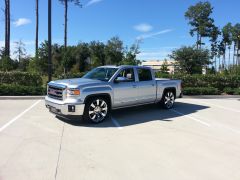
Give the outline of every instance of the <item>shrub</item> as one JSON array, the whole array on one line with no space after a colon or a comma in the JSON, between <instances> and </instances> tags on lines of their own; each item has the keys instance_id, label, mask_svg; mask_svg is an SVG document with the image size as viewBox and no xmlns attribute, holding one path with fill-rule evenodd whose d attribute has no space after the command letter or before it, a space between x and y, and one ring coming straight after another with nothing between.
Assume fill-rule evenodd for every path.
<instances>
[{"instance_id":1,"label":"shrub","mask_svg":"<svg viewBox=\"0 0 240 180\"><path fill-rule=\"evenodd\" d=\"M240 95L240 88L236 88L234 91L234 95Z\"/></svg>"},{"instance_id":2,"label":"shrub","mask_svg":"<svg viewBox=\"0 0 240 180\"><path fill-rule=\"evenodd\" d=\"M187 87L183 89L183 94L186 95L219 95L220 93L218 89L217 88L209 87Z\"/></svg>"},{"instance_id":3,"label":"shrub","mask_svg":"<svg viewBox=\"0 0 240 180\"><path fill-rule=\"evenodd\" d=\"M229 87L225 87L227 88L224 88L223 92L227 94L232 95L235 93L235 89Z\"/></svg>"},{"instance_id":4,"label":"shrub","mask_svg":"<svg viewBox=\"0 0 240 180\"><path fill-rule=\"evenodd\" d=\"M10 72L0 72L0 84L10 84L14 85L29 86L41 86L42 84L42 79L40 75L36 74L29 73L27 72L23 72L14 71Z\"/></svg>"},{"instance_id":5,"label":"shrub","mask_svg":"<svg viewBox=\"0 0 240 180\"><path fill-rule=\"evenodd\" d=\"M26 86L10 84L1 84L0 87L0 95L10 96L27 95L45 95L46 93L46 88L44 88L40 86L41 87L30 86Z\"/></svg>"},{"instance_id":6,"label":"shrub","mask_svg":"<svg viewBox=\"0 0 240 180\"><path fill-rule=\"evenodd\" d=\"M240 76L236 75L215 75L211 74L207 75L199 75L201 74L190 75L186 74L164 75L158 72L156 73L156 77L170 78L173 79L181 79L183 83L182 86L185 87L212 87L216 88L220 91L223 92L225 87L234 88L239 88L240 86Z\"/></svg>"},{"instance_id":7,"label":"shrub","mask_svg":"<svg viewBox=\"0 0 240 180\"><path fill-rule=\"evenodd\" d=\"M59 77L57 78L62 79L77 78L79 78L83 77L86 73L87 72L82 72L80 73L68 73L64 75L65 74L59 75Z\"/></svg>"}]
</instances>

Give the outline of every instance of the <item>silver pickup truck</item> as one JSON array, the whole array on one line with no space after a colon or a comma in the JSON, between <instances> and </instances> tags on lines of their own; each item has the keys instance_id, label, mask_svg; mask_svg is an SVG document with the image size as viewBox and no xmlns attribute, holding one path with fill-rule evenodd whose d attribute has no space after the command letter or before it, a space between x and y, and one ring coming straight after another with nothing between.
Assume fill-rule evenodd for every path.
<instances>
[{"instance_id":1,"label":"silver pickup truck","mask_svg":"<svg viewBox=\"0 0 240 180\"><path fill-rule=\"evenodd\" d=\"M179 80L159 79L155 78L155 75L152 69L148 67L134 66L102 66L94 69L81 78L60 80L52 81L48 83L47 94L45 101L46 107L53 113L59 115L81 115L85 119L89 120L95 123L101 122L108 117L112 109L124 108L134 106L155 103L161 104L164 108L169 109L173 107L175 99L182 96L181 85L181 81Z\"/></svg>"}]
</instances>

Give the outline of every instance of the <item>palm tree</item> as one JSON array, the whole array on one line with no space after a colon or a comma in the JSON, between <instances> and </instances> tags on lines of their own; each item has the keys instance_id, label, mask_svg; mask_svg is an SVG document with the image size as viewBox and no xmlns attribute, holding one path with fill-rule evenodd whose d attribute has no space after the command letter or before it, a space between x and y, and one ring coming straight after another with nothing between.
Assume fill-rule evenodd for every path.
<instances>
[{"instance_id":1,"label":"palm tree","mask_svg":"<svg viewBox=\"0 0 240 180\"><path fill-rule=\"evenodd\" d=\"M48 0L48 81L50 82L52 79L52 35L51 37L52 31L51 27L52 15L52 0Z\"/></svg>"},{"instance_id":2,"label":"palm tree","mask_svg":"<svg viewBox=\"0 0 240 180\"><path fill-rule=\"evenodd\" d=\"M59 0L64 6L65 11L64 14L64 46L66 49L67 45L67 31L68 23L67 25L68 19L68 3L71 2L72 2L76 5L81 7L80 0Z\"/></svg>"},{"instance_id":3,"label":"palm tree","mask_svg":"<svg viewBox=\"0 0 240 180\"><path fill-rule=\"evenodd\" d=\"M10 57L10 0L5 0L5 56Z\"/></svg>"},{"instance_id":4,"label":"palm tree","mask_svg":"<svg viewBox=\"0 0 240 180\"><path fill-rule=\"evenodd\" d=\"M26 53L25 44L21 41L23 40L19 40L19 41L14 42L16 47L15 46L16 50L12 53L16 55L17 55L17 59L19 63L22 61L23 57L27 56L26 55Z\"/></svg>"},{"instance_id":5,"label":"palm tree","mask_svg":"<svg viewBox=\"0 0 240 180\"><path fill-rule=\"evenodd\" d=\"M198 3L194 5L189 7L187 11L185 13L185 17L188 21L189 19L189 25L193 26L192 27L192 29L190 31L190 35L193 36L196 34L197 35L197 39L196 43L197 49L201 49L201 47L204 43L202 42L202 38L206 37L210 37L210 35L211 31L214 26L214 21L211 17L212 11L213 13L213 8L210 2L205 1L207 2L198 2Z\"/></svg>"},{"instance_id":6,"label":"palm tree","mask_svg":"<svg viewBox=\"0 0 240 180\"><path fill-rule=\"evenodd\" d=\"M223 65L225 68L226 64L226 50L228 46L229 52L229 58L228 65L230 65L230 53L232 42L232 25L231 23L227 23L222 29L222 33L223 39L222 39L224 46L225 52L224 50L223 59Z\"/></svg>"},{"instance_id":7,"label":"palm tree","mask_svg":"<svg viewBox=\"0 0 240 180\"><path fill-rule=\"evenodd\" d=\"M35 44L35 56L38 60L38 38L39 24L39 0L36 0L36 29Z\"/></svg>"},{"instance_id":8,"label":"palm tree","mask_svg":"<svg viewBox=\"0 0 240 180\"><path fill-rule=\"evenodd\" d=\"M219 71L225 70L224 69L224 63L223 60L221 64L221 56L224 56L225 50L226 50L224 44L224 42L222 41L220 41L217 46L218 50L218 56L217 54L219 61L219 68L218 66Z\"/></svg>"},{"instance_id":9,"label":"palm tree","mask_svg":"<svg viewBox=\"0 0 240 180\"><path fill-rule=\"evenodd\" d=\"M8 5L7 0L5 0L5 12L4 10L5 16L5 46L4 55L7 56L7 51L8 43L7 45L8 35L8 22L7 24L8 19L7 16L8 18L7 7Z\"/></svg>"},{"instance_id":10,"label":"palm tree","mask_svg":"<svg viewBox=\"0 0 240 180\"><path fill-rule=\"evenodd\" d=\"M234 27L233 25L232 31L233 39L232 37L234 44L234 53L233 60L236 65L239 65L240 63L239 56L240 56L239 52L240 48L240 25L238 22ZM235 58L236 55L236 60Z\"/></svg>"},{"instance_id":11,"label":"palm tree","mask_svg":"<svg viewBox=\"0 0 240 180\"><path fill-rule=\"evenodd\" d=\"M217 63L218 47L218 36L221 35L221 32L220 32L218 27L214 26L210 34L211 50L211 58L214 59L215 69L216 71L217 67Z\"/></svg>"}]
</instances>

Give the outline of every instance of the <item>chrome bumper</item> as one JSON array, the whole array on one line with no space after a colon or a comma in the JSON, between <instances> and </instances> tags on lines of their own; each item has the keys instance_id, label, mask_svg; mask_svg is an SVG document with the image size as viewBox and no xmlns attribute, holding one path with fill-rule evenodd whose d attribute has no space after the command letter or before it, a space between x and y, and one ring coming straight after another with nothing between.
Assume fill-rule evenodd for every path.
<instances>
[{"instance_id":1,"label":"chrome bumper","mask_svg":"<svg viewBox=\"0 0 240 180\"><path fill-rule=\"evenodd\" d=\"M51 98L47 97L45 99L45 104L46 106L50 111L51 112L55 114L64 115L83 115L85 106L85 104L80 104L70 103L66 104L62 103L56 103L55 99L53 103L51 100ZM74 106L74 112L69 111L69 106ZM55 109L54 110L54 111L51 110Z\"/></svg>"}]
</instances>

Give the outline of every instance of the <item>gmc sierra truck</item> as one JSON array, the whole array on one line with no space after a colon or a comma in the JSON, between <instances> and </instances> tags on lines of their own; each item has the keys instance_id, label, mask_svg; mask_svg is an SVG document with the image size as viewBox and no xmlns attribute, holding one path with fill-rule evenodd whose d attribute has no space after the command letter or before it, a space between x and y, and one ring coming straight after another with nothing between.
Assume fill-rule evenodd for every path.
<instances>
[{"instance_id":1,"label":"gmc sierra truck","mask_svg":"<svg viewBox=\"0 0 240 180\"><path fill-rule=\"evenodd\" d=\"M175 80L155 78L155 74L153 70L148 67L123 65L125 66L103 66L93 69L81 78L59 80L48 82L47 95L45 98L45 103L50 112L60 116L63 115L74 115L83 116L83 118L92 122L97 123L101 122L108 117L112 109L124 108L134 106L155 103L161 104L164 108L169 109L173 107L175 99L182 96L181 84L181 80Z\"/></svg>"}]
</instances>

